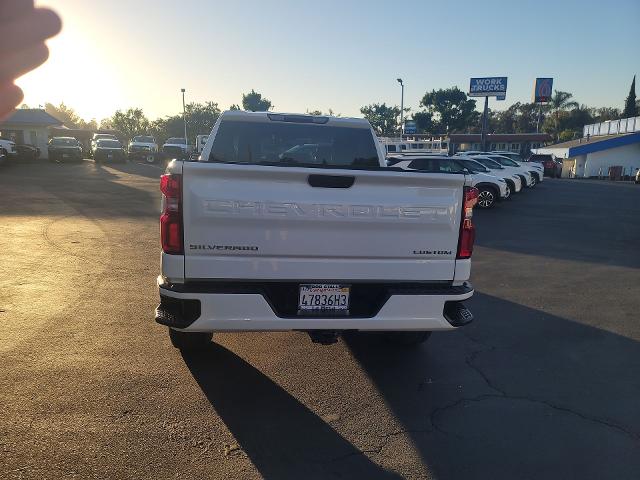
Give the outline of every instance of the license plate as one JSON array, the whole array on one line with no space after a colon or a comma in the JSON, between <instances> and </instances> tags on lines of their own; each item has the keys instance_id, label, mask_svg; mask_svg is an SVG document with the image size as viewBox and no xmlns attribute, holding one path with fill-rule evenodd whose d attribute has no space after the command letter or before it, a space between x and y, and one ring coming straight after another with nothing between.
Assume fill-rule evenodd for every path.
<instances>
[{"instance_id":1,"label":"license plate","mask_svg":"<svg viewBox=\"0 0 640 480\"><path fill-rule=\"evenodd\" d=\"M68 154L64 154L63 153L62 158L67 158L70 156Z\"/></svg>"},{"instance_id":2,"label":"license plate","mask_svg":"<svg viewBox=\"0 0 640 480\"><path fill-rule=\"evenodd\" d=\"M339 311L344 312L348 311L349 305L350 287L345 285L331 284L307 284L305 285L300 285L299 296L299 311Z\"/></svg>"},{"instance_id":3,"label":"license plate","mask_svg":"<svg viewBox=\"0 0 640 480\"><path fill-rule=\"evenodd\" d=\"M108 154L108 159L114 158L113 157L113 155L112 154Z\"/></svg>"}]
</instances>

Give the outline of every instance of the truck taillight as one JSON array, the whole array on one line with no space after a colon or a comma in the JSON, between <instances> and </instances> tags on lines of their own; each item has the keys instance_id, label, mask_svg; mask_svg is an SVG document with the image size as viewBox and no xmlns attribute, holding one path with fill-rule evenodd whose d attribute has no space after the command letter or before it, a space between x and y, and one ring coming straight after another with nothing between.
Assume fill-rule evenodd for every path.
<instances>
[{"instance_id":1,"label":"truck taillight","mask_svg":"<svg viewBox=\"0 0 640 480\"><path fill-rule=\"evenodd\" d=\"M162 202L162 213L160 219L160 230L162 250L166 253L180 255L184 253L183 242L182 198L182 176L178 174L166 174L161 176L160 189L163 195Z\"/></svg>"},{"instance_id":2,"label":"truck taillight","mask_svg":"<svg viewBox=\"0 0 640 480\"><path fill-rule=\"evenodd\" d=\"M479 191L473 187L464 187L461 224L457 255L457 259L466 259L472 257L473 248L475 237L475 228L472 223L473 207L477 204Z\"/></svg>"}]
</instances>

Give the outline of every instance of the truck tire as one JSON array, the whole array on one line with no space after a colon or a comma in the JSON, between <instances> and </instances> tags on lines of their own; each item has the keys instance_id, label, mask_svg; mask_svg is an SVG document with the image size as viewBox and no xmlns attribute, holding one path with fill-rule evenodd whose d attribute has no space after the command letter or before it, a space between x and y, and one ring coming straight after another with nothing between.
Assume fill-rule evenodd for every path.
<instances>
[{"instance_id":1,"label":"truck tire","mask_svg":"<svg viewBox=\"0 0 640 480\"><path fill-rule=\"evenodd\" d=\"M169 335L172 345L182 351L192 351L201 350L207 347L210 343L212 339L212 332L184 332L169 328Z\"/></svg>"},{"instance_id":2,"label":"truck tire","mask_svg":"<svg viewBox=\"0 0 640 480\"><path fill-rule=\"evenodd\" d=\"M391 343L402 346L413 346L425 343L430 337L432 333L431 331L394 331L385 333L385 339Z\"/></svg>"},{"instance_id":3,"label":"truck tire","mask_svg":"<svg viewBox=\"0 0 640 480\"><path fill-rule=\"evenodd\" d=\"M477 204L480 209L489 209L493 208L499 195L497 193L493 188L486 186L481 186L479 189L478 200L478 204Z\"/></svg>"}]
</instances>

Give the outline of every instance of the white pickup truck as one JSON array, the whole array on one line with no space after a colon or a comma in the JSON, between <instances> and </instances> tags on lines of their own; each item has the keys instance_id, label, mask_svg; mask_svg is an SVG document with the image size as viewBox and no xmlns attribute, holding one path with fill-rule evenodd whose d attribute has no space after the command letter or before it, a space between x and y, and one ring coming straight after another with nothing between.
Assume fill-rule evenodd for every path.
<instances>
[{"instance_id":1,"label":"white pickup truck","mask_svg":"<svg viewBox=\"0 0 640 480\"><path fill-rule=\"evenodd\" d=\"M451 330L469 323L474 317L462 302L474 294L468 281L475 231L470 218L478 193L464 173L437 173L411 172L385 167L385 154L367 120L277 113L231 111L223 113L213 128L199 161L171 161L161 179L162 202L161 227L161 274L158 278L160 303L156 310L156 322L169 327L171 342L182 350L206 347L215 331L307 331L315 343L333 343L343 331L382 331L401 344L423 343L434 330Z\"/></svg>"}]
</instances>

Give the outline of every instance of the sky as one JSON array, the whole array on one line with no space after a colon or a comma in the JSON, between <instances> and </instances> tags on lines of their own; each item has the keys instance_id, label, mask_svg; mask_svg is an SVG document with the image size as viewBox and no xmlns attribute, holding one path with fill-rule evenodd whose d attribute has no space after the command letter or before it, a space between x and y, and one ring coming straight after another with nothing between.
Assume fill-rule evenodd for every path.
<instances>
[{"instance_id":1,"label":"sky","mask_svg":"<svg viewBox=\"0 0 640 480\"><path fill-rule=\"evenodd\" d=\"M241 102L241 94L254 89L271 100L275 111L300 112L330 109L345 116L361 116L359 107L373 103L400 104L400 87L395 78L402 78L405 85L405 105L416 111L425 91L456 86L467 92L471 76L508 76L507 101L490 100L490 108L503 109L516 102L530 102L535 77L554 77L554 88L571 92L577 101L591 106L622 106L634 74L640 74L638 31L640 24L640 0L603 1L599 0L477 1L275 0L131 0L123 1L49 0L36 3L54 8L63 18L63 32L49 43L51 54L48 63L18 80L25 93L25 103L32 106L64 102L85 119L109 117L117 110L140 106L151 119L182 111L181 87L186 89L186 102L216 101L222 110Z\"/></svg>"}]
</instances>

